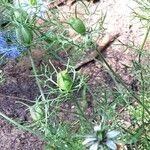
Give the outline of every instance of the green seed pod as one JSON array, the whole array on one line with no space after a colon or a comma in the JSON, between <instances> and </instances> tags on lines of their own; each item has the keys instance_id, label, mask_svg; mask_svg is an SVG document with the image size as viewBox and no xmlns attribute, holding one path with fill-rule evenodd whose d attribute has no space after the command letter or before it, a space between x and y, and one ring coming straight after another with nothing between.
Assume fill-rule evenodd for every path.
<instances>
[{"instance_id":1,"label":"green seed pod","mask_svg":"<svg viewBox=\"0 0 150 150\"><path fill-rule=\"evenodd\" d=\"M30 4L30 5L35 6L37 5L37 0L28 0Z\"/></svg>"},{"instance_id":2,"label":"green seed pod","mask_svg":"<svg viewBox=\"0 0 150 150\"><path fill-rule=\"evenodd\" d=\"M34 106L30 107L30 114L33 120L34 121L38 121L43 119L44 117L44 112L40 105L32 105Z\"/></svg>"},{"instance_id":3,"label":"green seed pod","mask_svg":"<svg viewBox=\"0 0 150 150\"><path fill-rule=\"evenodd\" d=\"M33 34L31 30L30 29L23 26L16 28L16 35L18 42L26 46L30 44L31 44L33 38Z\"/></svg>"},{"instance_id":4,"label":"green seed pod","mask_svg":"<svg viewBox=\"0 0 150 150\"><path fill-rule=\"evenodd\" d=\"M72 86L73 83L71 78L68 72L66 71L68 70L64 70L60 72L57 74L57 83L60 89L68 92L71 90Z\"/></svg>"},{"instance_id":5,"label":"green seed pod","mask_svg":"<svg viewBox=\"0 0 150 150\"><path fill-rule=\"evenodd\" d=\"M82 35L85 35L86 29L86 28L82 20L76 17L77 18L70 18L69 21L70 26L78 33Z\"/></svg>"},{"instance_id":6,"label":"green seed pod","mask_svg":"<svg viewBox=\"0 0 150 150\"><path fill-rule=\"evenodd\" d=\"M48 43L52 43L53 42L58 40L56 39L58 39L56 34L52 32L47 32L43 34L43 39Z\"/></svg>"},{"instance_id":7,"label":"green seed pod","mask_svg":"<svg viewBox=\"0 0 150 150\"><path fill-rule=\"evenodd\" d=\"M26 21L28 21L29 17L27 12L21 9L18 9L14 11L14 20L18 22L23 23Z\"/></svg>"}]
</instances>

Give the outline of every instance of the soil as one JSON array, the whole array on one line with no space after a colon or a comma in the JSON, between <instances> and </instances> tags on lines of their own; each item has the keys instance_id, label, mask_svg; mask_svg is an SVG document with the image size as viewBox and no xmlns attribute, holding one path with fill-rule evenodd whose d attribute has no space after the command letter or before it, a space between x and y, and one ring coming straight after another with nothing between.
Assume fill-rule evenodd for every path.
<instances>
[{"instance_id":1,"label":"soil","mask_svg":"<svg viewBox=\"0 0 150 150\"><path fill-rule=\"evenodd\" d=\"M21 101L22 102L30 104L31 102L30 103L31 99L33 101L39 93L38 94L38 89L36 84L35 83L34 78L30 77L31 71L27 69L27 66L23 66L18 63L19 62L13 61L9 61L5 64L1 65L1 70L3 70L6 76L6 80L0 87L0 111L7 115L9 117L15 119L22 122L27 121L29 120L29 116L26 110L27 108L19 102ZM24 132L18 129L11 125L2 118L0 118L0 148L2 150L13 150L41 150L42 148L43 143L36 137L30 134L31 133Z\"/></svg>"},{"instance_id":2,"label":"soil","mask_svg":"<svg viewBox=\"0 0 150 150\"><path fill-rule=\"evenodd\" d=\"M0 118L0 128L1 126L0 133L0 146L1 150L42 150L43 144L43 142L39 139L31 134L20 130L11 125L7 122L4 119ZM14 107L13 109L15 109Z\"/></svg>"},{"instance_id":3,"label":"soil","mask_svg":"<svg viewBox=\"0 0 150 150\"><path fill-rule=\"evenodd\" d=\"M28 58L24 58L21 62L9 60L6 64L1 64L0 69L5 73L6 77L6 81L0 85L0 111L4 113L8 116L15 119L19 119L21 121L27 121L30 119L25 106L18 102L25 102L31 105L30 101L34 100L39 93L37 86L33 77L31 77L32 71L31 65L28 60ZM106 33L114 33L118 32L122 34L118 39L125 44L128 44L131 40L138 44L141 41L144 33L139 23L137 23L137 20L132 20L129 16L131 13L131 9L128 7L136 7L135 3L131 0L103 0L94 4L90 4L91 10L97 8L96 14L101 13L101 10L107 11L107 14L105 26L107 28ZM0 118L0 150L42 150L44 142L39 139L33 135L27 132L22 131L11 125L2 118ZM125 49L118 44L121 44L117 41L105 51L104 56L108 62L112 67L132 89L137 90L137 81L130 73L126 66L130 65L135 58L135 55L133 54L131 49L125 51ZM90 63L85 67L83 67L80 71L85 74L89 75L89 83L93 89L98 85L106 84L109 88L113 88L114 84L112 79L108 72L105 70L104 66L97 61ZM61 6L60 9L66 10L66 13L70 9L69 6ZM41 54L38 53L39 56L37 61L37 65L39 65L42 58ZM91 22L93 23L97 19L95 15ZM68 106L71 110L71 106L68 105L63 106L66 110ZM130 125L130 121L128 118L127 124ZM74 12L73 5L72 12Z\"/></svg>"}]
</instances>

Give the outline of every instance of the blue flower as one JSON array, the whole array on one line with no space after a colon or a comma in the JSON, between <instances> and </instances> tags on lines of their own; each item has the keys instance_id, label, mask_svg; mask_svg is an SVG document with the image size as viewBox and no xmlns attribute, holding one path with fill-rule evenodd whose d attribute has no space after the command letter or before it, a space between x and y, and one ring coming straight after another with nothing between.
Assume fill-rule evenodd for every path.
<instances>
[{"instance_id":1,"label":"blue flower","mask_svg":"<svg viewBox=\"0 0 150 150\"><path fill-rule=\"evenodd\" d=\"M14 59L20 56L22 51L26 50L26 48L19 44L17 41L15 33L10 31L3 31L5 32L0 32L0 55L3 55L4 57Z\"/></svg>"},{"instance_id":2,"label":"blue flower","mask_svg":"<svg viewBox=\"0 0 150 150\"><path fill-rule=\"evenodd\" d=\"M21 52L17 49L19 48L15 46L13 46L8 49L3 49L4 53L3 52L4 57L10 58L14 59L20 56Z\"/></svg>"}]
</instances>

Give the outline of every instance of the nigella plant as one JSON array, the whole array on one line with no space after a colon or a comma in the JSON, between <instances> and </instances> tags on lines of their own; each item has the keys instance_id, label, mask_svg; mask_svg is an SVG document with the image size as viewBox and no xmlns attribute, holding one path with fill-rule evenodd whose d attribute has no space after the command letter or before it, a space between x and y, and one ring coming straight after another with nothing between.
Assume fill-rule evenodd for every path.
<instances>
[{"instance_id":1,"label":"nigella plant","mask_svg":"<svg viewBox=\"0 0 150 150\"><path fill-rule=\"evenodd\" d=\"M91 135L86 136L86 138L83 142L82 144L86 146L88 148L90 149L88 150L100 150L104 148L105 147L106 147L112 150L117 150L117 146L115 142L114 141L114 137L115 139L117 135L118 137L119 131L114 130L110 131L108 131L104 128L101 127L101 125L97 126L94 127L94 132L96 132L92 135Z\"/></svg>"},{"instance_id":2,"label":"nigella plant","mask_svg":"<svg viewBox=\"0 0 150 150\"><path fill-rule=\"evenodd\" d=\"M26 48L17 42L16 36L14 32L8 31L2 31L4 32L0 32L0 55L1 55L7 58L14 59L20 56L23 51L27 49Z\"/></svg>"}]
</instances>

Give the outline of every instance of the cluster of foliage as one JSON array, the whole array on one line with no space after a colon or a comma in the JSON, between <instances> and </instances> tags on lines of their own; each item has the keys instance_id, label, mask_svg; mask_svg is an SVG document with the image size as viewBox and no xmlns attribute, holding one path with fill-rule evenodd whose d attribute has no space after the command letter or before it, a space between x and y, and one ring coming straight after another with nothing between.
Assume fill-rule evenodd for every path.
<instances>
[{"instance_id":1,"label":"cluster of foliage","mask_svg":"<svg viewBox=\"0 0 150 150\"><path fill-rule=\"evenodd\" d=\"M82 21L77 15L77 9L74 16L69 17L62 23L59 19L60 12L56 9L47 10L47 4L42 3L40 0L26 0L17 5L9 3L8 0L0 0L0 9L2 10L4 21L0 22L1 27L0 34L0 54L2 59L20 59L27 54L31 61L34 76L40 92L40 94L33 102L32 106L25 104L30 115L33 121L26 123L19 123L2 113L0 115L23 130L26 130L38 136L47 142L45 146L45 150L64 150L79 150L87 148L91 150L108 149L117 150L122 144L125 148L127 144L131 148L142 149L149 149L149 143L150 139L148 126L150 121L150 112L147 103L149 103L150 97L149 93L150 71L148 64L143 64L141 60L145 58L144 45L150 31L149 18L147 18L148 25L146 26L147 32L143 42L139 48L132 45L133 49L135 49L139 59L133 63L131 70L140 84L139 90L137 93L128 87L125 83L113 70L103 57L101 58L113 79L116 84L115 91L111 90L108 86L98 87L99 91L97 92L92 91L86 82L86 78L74 70L74 61L88 48L94 48L97 44L93 40L93 36L102 34L104 30L103 25L105 16L101 16L98 23L99 27L98 29L88 29L85 22ZM66 69L58 70L50 61L51 67L49 67L46 64L41 66L41 68L36 68L31 54L32 50L40 47L49 57L53 57L61 62ZM131 128L125 128L116 109L121 106L125 107L133 118L134 122ZM91 116L87 116L86 112L88 105L88 97L89 93L92 97L93 101L93 105L91 108L93 112ZM57 54L62 50L67 54L69 49L72 49L73 53L68 60L64 60ZM69 31L70 29L80 36L80 41L76 41L69 37ZM62 104L69 102L74 109L72 112L62 109ZM62 111L73 116L73 120L62 119L61 114ZM136 100L138 104L137 108L132 108L130 100ZM91 16L90 10L83 4L88 15ZM0 72L0 84L2 79L4 80L2 72ZM139 3L139 5L146 9L144 3ZM4 28L2 27L8 20L8 25ZM109 101L110 96L113 97L113 102ZM134 13L139 17L138 12ZM37 23L40 20L42 24ZM92 129L94 131L89 135ZM127 48L132 46L127 45ZM116 143L122 143L120 145ZM114 139L120 137L116 140Z\"/></svg>"}]
</instances>

